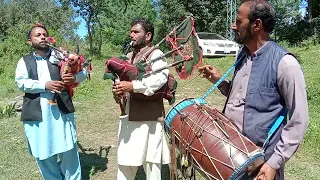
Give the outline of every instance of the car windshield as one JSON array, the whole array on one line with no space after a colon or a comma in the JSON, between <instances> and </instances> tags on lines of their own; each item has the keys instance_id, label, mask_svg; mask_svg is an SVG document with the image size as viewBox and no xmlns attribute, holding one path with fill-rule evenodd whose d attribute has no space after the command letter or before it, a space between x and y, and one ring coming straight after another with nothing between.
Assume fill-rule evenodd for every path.
<instances>
[{"instance_id":1,"label":"car windshield","mask_svg":"<svg viewBox=\"0 0 320 180\"><path fill-rule=\"evenodd\" d=\"M220 40L224 40L226 39L221 36L217 34L211 33L198 33L198 37L201 39L213 39Z\"/></svg>"}]
</instances>

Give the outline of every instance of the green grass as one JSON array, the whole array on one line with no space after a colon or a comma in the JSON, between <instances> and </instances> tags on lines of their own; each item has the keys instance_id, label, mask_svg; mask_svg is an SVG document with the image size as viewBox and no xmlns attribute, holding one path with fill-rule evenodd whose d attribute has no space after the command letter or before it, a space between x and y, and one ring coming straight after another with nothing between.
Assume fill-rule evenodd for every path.
<instances>
[{"instance_id":1,"label":"green grass","mask_svg":"<svg viewBox=\"0 0 320 180\"><path fill-rule=\"evenodd\" d=\"M104 68L104 61L93 60L94 70L91 81L87 81L82 84L76 90L74 100L76 109L78 140L81 147L79 150L80 154L84 180L89 179L106 179L111 180L116 179L117 168L116 157L119 107L114 103L111 92L112 86L111 81L102 79ZM299 56L305 75L307 84L310 121L307 133L303 142L295 156L286 164L286 179L300 180L301 179L320 179L320 163L317 159L320 155L318 146L320 134L320 119L319 115L320 109L320 84L320 78L319 73L320 63L319 59L320 55L319 46L310 46L308 49L304 48L296 48L290 49ZM26 144L22 124L19 120L19 116L0 119L0 180L8 180L15 179L20 180L41 179L37 166L33 158L29 155ZM205 80L195 76L195 79L183 80L179 80L179 84L177 94L177 101L187 97L201 97L212 85ZM0 107L4 107L7 101L20 94L15 85L13 77L10 73L14 74L14 67L8 67L5 73L0 74ZM225 72L233 63L235 59L231 58L205 59L205 64L212 64L220 68ZM225 99L217 90L209 96L207 100L210 106L215 107L221 110ZM163 179L168 179L168 168L164 165L163 174ZM140 168L136 179L142 179L144 176L143 170ZM166 103L167 110L171 107ZM199 175L197 179L203 179Z\"/></svg>"}]
</instances>

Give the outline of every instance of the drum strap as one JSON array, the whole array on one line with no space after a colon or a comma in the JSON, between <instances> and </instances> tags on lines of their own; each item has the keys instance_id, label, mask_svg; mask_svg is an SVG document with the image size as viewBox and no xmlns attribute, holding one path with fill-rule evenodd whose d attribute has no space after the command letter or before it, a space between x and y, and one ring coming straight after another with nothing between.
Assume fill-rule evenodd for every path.
<instances>
[{"instance_id":1,"label":"drum strap","mask_svg":"<svg viewBox=\"0 0 320 180\"><path fill-rule=\"evenodd\" d=\"M287 112L286 107L282 112L280 116L274 123L268 133L268 135L265 141L262 149L265 151L267 146L268 145L271 138L276 131L282 123L285 118L286 114L287 116Z\"/></svg>"},{"instance_id":2,"label":"drum strap","mask_svg":"<svg viewBox=\"0 0 320 180\"><path fill-rule=\"evenodd\" d=\"M241 63L243 58L244 58L245 54L242 54L244 55L240 58L238 58L238 59L229 69L218 81L218 82L213 85L205 94L202 98L203 99L204 99L212 93L221 83L223 81L227 78L229 74L233 71L235 67L239 65L240 61Z\"/></svg>"}]
</instances>

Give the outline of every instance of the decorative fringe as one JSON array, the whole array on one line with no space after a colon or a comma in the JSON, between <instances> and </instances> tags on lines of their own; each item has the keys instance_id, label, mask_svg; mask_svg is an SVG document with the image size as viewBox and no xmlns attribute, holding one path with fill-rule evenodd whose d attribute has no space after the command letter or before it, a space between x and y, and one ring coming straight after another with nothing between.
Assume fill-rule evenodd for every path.
<instances>
[{"instance_id":1,"label":"decorative fringe","mask_svg":"<svg viewBox=\"0 0 320 180\"><path fill-rule=\"evenodd\" d=\"M169 101L169 105L173 105L174 104L176 99L175 96L175 90L177 89L178 83L175 79L172 87L171 90L172 93L173 91L173 98Z\"/></svg>"},{"instance_id":2,"label":"decorative fringe","mask_svg":"<svg viewBox=\"0 0 320 180\"><path fill-rule=\"evenodd\" d=\"M115 81L116 77L113 73L104 73L103 79L106 80L106 79L110 79L114 81Z\"/></svg>"},{"instance_id":3,"label":"decorative fringe","mask_svg":"<svg viewBox=\"0 0 320 180\"><path fill-rule=\"evenodd\" d=\"M145 68L142 63L140 63L140 62L136 64L136 66L138 70L138 72L139 72L137 76L137 80L142 80L143 78L144 73L145 75Z\"/></svg>"}]
</instances>

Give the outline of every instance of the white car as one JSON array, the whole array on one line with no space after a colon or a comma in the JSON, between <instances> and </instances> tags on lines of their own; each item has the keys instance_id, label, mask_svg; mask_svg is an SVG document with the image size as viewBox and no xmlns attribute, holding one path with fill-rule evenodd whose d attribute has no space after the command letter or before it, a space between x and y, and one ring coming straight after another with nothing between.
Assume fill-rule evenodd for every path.
<instances>
[{"instance_id":1,"label":"white car","mask_svg":"<svg viewBox=\"0 0 320 180\"><path fill-rule=\"evenodd\" d=\"M215 33L199 32L197 34L199 45L203 53L204 58L205 57L224 56L236 56L238 52L239 48L238 44L223 37Z\"/></svg>"}]
</instances>

